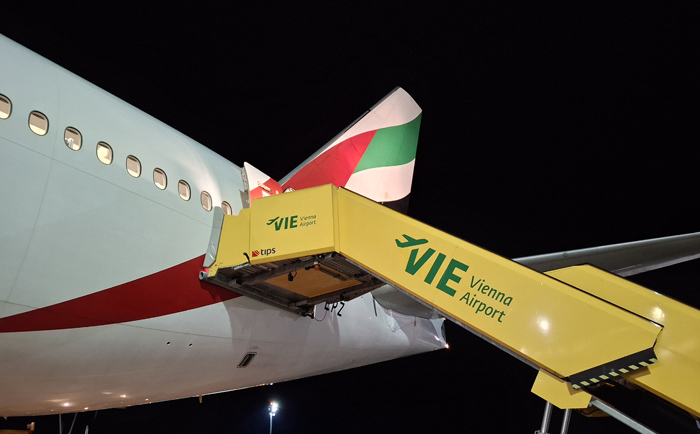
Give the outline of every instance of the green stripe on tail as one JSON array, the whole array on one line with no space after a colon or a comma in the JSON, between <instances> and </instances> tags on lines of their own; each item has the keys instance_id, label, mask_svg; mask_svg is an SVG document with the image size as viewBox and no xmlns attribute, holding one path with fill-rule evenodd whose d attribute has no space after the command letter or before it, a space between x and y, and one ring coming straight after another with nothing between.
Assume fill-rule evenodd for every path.
<instances>
[{"instance_id":1,"label":"green stripe on tail","mask_svg":"<svg viewBox=\"0 0 700 434\"><path fill-rule=\"evenodd\" d=\"M415 159L422 112L415 119L405 124L397 126L379 129L376 133L353 173L372 168L381 167L397 166L409 163Z\"/></svg>"}]
</instances>

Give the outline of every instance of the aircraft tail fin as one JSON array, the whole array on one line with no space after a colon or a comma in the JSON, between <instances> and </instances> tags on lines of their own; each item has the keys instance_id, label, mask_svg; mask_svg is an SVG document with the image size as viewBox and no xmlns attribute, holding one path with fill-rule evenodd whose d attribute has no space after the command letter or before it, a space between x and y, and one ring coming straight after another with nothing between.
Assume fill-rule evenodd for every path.
<instances>
[{"instance_id":1,"label":"aircraft tail fin","mask_svg":"<svg viewBox=\"0 0 700 434\"><path fill-rule=\"evenodd\" d=\"M339 187L343 187L402 212L406 211L411 188L422 110L405 90L397 87L284 178L280 183L283 190L292 189L296 190L331 183Z\"/></svg>"},{"instance_id":2,"label":"aircraft tail fin","mask_svg":"<svg viewBox=\"0 0 700 434\"><path fill-rule=\"evenodd\" d=\"M283 190L279 183L258 169L245 161L242 172L242 176L246 190L248 193L248 203L252 200L262 197L274 195L282 193Z\"/></svg>"}]
</instances>

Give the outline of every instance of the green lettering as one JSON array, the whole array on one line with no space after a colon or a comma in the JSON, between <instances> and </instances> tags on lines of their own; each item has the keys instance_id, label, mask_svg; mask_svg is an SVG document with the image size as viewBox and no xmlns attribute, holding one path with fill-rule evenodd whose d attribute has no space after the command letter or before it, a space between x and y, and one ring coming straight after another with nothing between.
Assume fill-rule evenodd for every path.
<instances>
[{"instance_id":1,"label":"green lettering","mask_svg":"<svg viewBox=\"0 0 700 434\"><path fill-rule=\"evenodd\" d=\"M469 266L458 261L453 258L448 265L439 282L437 285L437 288L451 296L455 296L456 290L448 286L449 281L453 281L458 284L461 280L461 276L454 275L454 270L458 269L466 272L468 270Z\"/></svg>"},{"instance_id":2,"label":"green lettering","mask_svg":"<svg viewBox=\"0 0 700 434\"><path fill-rule=\"evenodd\" d=\"M413 275L423 266L432 255L436 251L430 247L421 257L416 263L416 260L418 249L413 249L410 254L405 271L410 274Z\"/></svg>"},{"instance_id":3,"label":"green lettering","mask_svg":"<svg viewBox=\"0 0 700 434\"><path fill-rule=\"evenodd\" d=\"M507 296L503 302L503 304L507 305L508 306L510 305L513 299L513 298L509 296L508 298Z\"/></svg>"},{"instance_id":4,"label":"green lettering","mask_svg":"<svg viewBox=\"0 0 700 434\"><path fill-rule=\"evenodd\" d=\"M429 271L424 281L429 284L431 284L434 278L442 264L446 256L444 254L440 253L436 259L433 265ZM454 290L453 292L449 295L454 295ZM437 288L440 288L439 284Z\"/></svg>"},{"instance_id":5,"label":"green lettering","mask_svg":"<svg viewBox=\"0 0 700 434\"><path fill-rule=\"evenodd\" d=\"M297 226L297 220L298 216L296 215L290 217L290 228L296 228Z\"/></svg>"}]
</instances>

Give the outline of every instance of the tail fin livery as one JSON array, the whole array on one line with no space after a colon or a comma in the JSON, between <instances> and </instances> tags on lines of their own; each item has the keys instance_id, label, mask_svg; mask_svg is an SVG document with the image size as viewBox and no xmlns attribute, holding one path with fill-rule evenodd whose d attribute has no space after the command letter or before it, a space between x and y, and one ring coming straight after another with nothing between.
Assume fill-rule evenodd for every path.
<instances>
[{"instance_id":1,"label":"tail fin livery","mask_svg":"<svg viewBox=\"0 0 700 434\"><path fill-rule=\"evenodd\" d=\"M405 210L411 187L422 110L405 90L398 87L357 120L281 181L283 188L301 189L329 183L346 188L378 202Z\"/></svg>"},{"instance_id":2,"label":"tail fin livery","mask_svg":"<svg viewBox=\"0 0 700 434\"><path fill-rule=\"evenodd\" d=\"M279 194L283 191L283 190L279 183L261 171L245 161L242 172L242 176L245 187L249 195L249 201L262 197Z\"/></svg>"},{"instance_id":3,"label":"tail fin livery","mask_svg":"<svg viewBox=\"0 0 700 434\"><path fill-rule=\"evenodd\" d=\"M281 182L281 190L297 190L331 183L337 186L346 188L373 200L401 211L406 211L412 181L422 110L405 90L397 87L368 111L285 177ZM251 201L265 193L252 194L257 185L249 185ZM270 184L270 182L260 179L261 184ZM270 178L260 172L260 178Z\"/></svg>"}]
</instances>

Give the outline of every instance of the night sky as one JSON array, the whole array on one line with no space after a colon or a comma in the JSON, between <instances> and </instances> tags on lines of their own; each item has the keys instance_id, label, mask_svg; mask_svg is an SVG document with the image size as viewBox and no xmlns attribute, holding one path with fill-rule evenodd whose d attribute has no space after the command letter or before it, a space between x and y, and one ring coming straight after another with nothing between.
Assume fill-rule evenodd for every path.
<instances>
[{"instance_id":1,"label":"night sky","mask_svg":"<svg viewBox=\"0 0 700 434\"><path fill-rule=\"evenodd\" d=\"M506 257L515 257L699 231L698 118L700 111L699 15L694 7L591 4L578 6L533 1L523 5L444 4L427 1L419 5L394 4L363 6L355 2L306 6L267 4L203 7L170 5L163 9L82 2L2 8L0 32L200 142L240 166L246 160L278 180L396 86L406 89L424 110L408 215ZM342 433L373 432L532 432L539 427L544 401L529 392L537 372L461 328L447 324L450 349L303 380L206 397L201 405L194 399L79 415L74 432L107 433L268 432L267 404L273 398L282 406L274 422L275 433L321 432ZM698 261L634 278L640 284L698 306ZM632 431L612 420L589 420L574 414L569 433L624 433ZM59 432L56 416L36 419L40 433Z\"/></svg>"}]
</instances>

